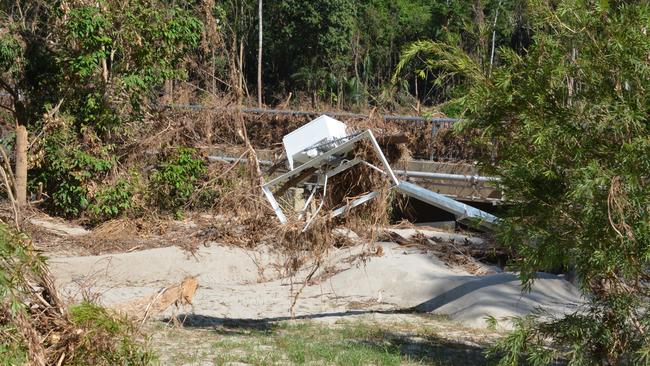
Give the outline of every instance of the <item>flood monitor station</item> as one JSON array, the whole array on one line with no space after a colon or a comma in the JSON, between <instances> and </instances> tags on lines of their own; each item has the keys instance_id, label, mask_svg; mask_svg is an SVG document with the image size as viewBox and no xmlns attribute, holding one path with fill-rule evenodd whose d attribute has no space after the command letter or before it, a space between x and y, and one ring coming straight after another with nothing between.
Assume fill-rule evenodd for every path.
<instances>
[{"instance_id":1,"label":"flood monitor station","mask_svg":"<svg viewBox=\"0 0 650 366\"><path fill-rule=\"evenodd\" d=\"M323 206L328 187L328 179L349 169L359 164L364 164L378 171L389 180L393 186L397 186L399 182L375 138L372 131L368 129L356 132L350 130L346 124L326 115L323 115L282 137L289 171L271 180L262 186L263 191L279 220L283 223L287 222L287 217L278 203L272 189L277 185L306 186L311 187L311 192L298 216L300 219L304 218L308 209L316 194L320 192L321 201L317 208L302 230L306 230ZM376 197L379 193L374 191L356 198L347 203L343 203L337 208L330 212L330 217L335 217ZM374 165L355 154L355 146L367 140L381 162L382 168Z\"/></svg>"}]
</instances>

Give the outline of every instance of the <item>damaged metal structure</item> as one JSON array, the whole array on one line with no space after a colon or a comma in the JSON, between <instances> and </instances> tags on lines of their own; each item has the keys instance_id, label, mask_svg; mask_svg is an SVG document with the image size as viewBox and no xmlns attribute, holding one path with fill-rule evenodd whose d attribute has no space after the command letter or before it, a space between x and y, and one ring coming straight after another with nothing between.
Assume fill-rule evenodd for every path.
<instances>
[{"instance_id":1,"label":"damaged metal structure","mask_svg":"<svg viewBox=\"0 0 650 366\"><path fill-rule=\"evenodd\" d=\"M283 144L289 171L264 184L261 188L279 220L283 223L287 222L287 216L278 202L273 191L275 186L307 186L311 191L302 209L298 214L298 218L305 218L307 211L317 192L324 198L327 192L329 179L359 164L364 164L379 172L389 181L391 189L454 214L456 220L489 230L498 218L486 212L409 182L399 180L390 165L374 135L370 129L354 132L349 130L346 124L326 115L322 115L283 137ZM357 156L349 157L351 150L364 141L368 142L381 163L381 168ZM379 192L373 191L356 198L334 209L329 213L330 217L335 217L378 196ZM303 230L306 230L323 206L323 199L306 223Z\"/></svg>"},{"instance_id":2,"label":"damaged metal structure","mask_svg":"<svg viewBox=\"0 0 650 366\"><path fill-rule=\"evenodd\" d=\"M311 183L311 192L302 210L299 214L300 219L304 216L317 191L324 197L327 192L327 183L330 178L358 164L364 164L380 172L392 181L393 186L397 186L399 182L371 130L366 130L349 134L345 124L328 116L323 115L285 136L283 140L289 171L273 179L261 187L281 223L285 223L287 219L274 194L272 188L282 183L291 182L296 185L301 183L313 176L316 180ZM359 158L347 159L346 157L358 144L365 140L370 143L382 164L381 168ZM332 211L329 216L335 217L376 197L378 192L370 192ZM311 219L307 221L304 229L307 229L316 215L322 208L324 201L321 202ZM300 163L296 168L295 163Z\"/></svg>"}]
</instances>

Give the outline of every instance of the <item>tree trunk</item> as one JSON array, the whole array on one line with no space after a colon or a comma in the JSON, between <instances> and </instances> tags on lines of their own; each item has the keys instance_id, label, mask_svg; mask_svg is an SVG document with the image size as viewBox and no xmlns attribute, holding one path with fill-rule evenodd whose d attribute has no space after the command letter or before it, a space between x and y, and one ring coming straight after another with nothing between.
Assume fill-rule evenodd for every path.
<instances>
[{"instance_id":1,"label":"tree trunk","mask_svg":"<svg viewBox=\"0 0 650 366\"><path fill-rule=\"evenodd\" d=\"M239 61L238 66L239 64L238 75L238 85L239 93L244 96L244 90L246 93L246 97L249 98L248 92L247 88L245 88L246 83L245 82L243 68L244 56L243 58L244 52L244 44L243 39L240 39L239 46L238 59Z\"/></svg>"},{"instance_id":2,"label":"tree trunk","mask_svg":"<svg viewBox=\"0 0 650 366\"><path fill-rule=\"evenodd\" d=\"M27 202L26 198L27 196L27 149L28 139L26 126L22 124L16 124L16 133L15 156L15 166L14 170L15 178L14 188L15 192L15 198L18 206L25 206Z\"/></svg>"},{"instance_id":3,"label":"tree trunk","mask_svg":"<svg viewBox=\"0 0 650 366\"><path fill-rule=\"evenodd\" d=\"M488 51L488 40L485 33L481 31L484 27L485 21L484 5L483 5L481 0L476 0L474 7L474 20L478 34L478 43L476 51L478 61L481 66L485 66L485 55Z\"/></svg>"},{"instance_id":4,"label":"tree trunk","mask_svg":"<svg viewBox=\"0 0 650 366\"><path fill-rule=\"evenodd\" d=\"M491 75L492 70L494 61L495 47L496 33L496 29L499 13L499 8L501 4L501 1L499 1L498 6L496 10L493 26L492 39L490 58L489 75Z\"/></svg>"},{"instance_id":5,"label":"tree trunk","mask_svg":"<svg viewBox=\"0 0 650 366\"><path fill-rule=\"evenodd\" d=\"M263 90L262 81L262 58L263 36L263 30L262 25L263 27L262 15L263 15L262 11L263 7L262 0L258 0L258 17L259 25L258 23L259 28L258 39L258 68L257 72L258 102L258 107L262 108L262 88Z\"/></svg>"},{"instance_id":6,"label":"tree trunk","mask_svg":"<svg viewBox=\"0 0 650 366\"><path fill-rule=\"evenodd\" d=\"M211 89L212 93L216 95L217 93L217 81L216 77L217 73L216 54L215 49L213 48L211 56L212 73L211 78Z\"/></svg>"},{"instance_id":7,"label":"tree trunk","mask_svg":"<svg viewBox=\"0 0 650 366\"><path fill-rule=\"evenodd\" d=\"M165 97L164 95L165 103L170 103L170 105L173 101L173 80L165 80L164 86L165 92Z\"/></svg>"}]
</instances>

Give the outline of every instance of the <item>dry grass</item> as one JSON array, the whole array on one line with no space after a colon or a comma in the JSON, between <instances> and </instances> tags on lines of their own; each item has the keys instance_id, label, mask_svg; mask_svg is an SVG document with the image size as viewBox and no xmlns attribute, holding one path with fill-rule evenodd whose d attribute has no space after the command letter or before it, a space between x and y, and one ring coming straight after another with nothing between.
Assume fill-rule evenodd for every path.
<instances>
[{"instance_id":1,"label":"dry grass","mask_svg":"<svg viewBox=\"0 0 650 366\"><path fill-rule=\"evenodd\" d=\"M0 222L0 290L4 295L0 303L0 340L3 346L3 363L12 364L44 365L83 364L110 365L118 363L123 364L147 364L152 360L152 356L143 346L138 339L138 332L129 321L100 307L85 303L68 307L60 298L43 259L35 251L29 240Z\"/></svg>"},{"instance_id":2,"label":"dry grass","mask_svg":"<svg viewBox=\"0 0 650 366\"><path fill-rule=\"evenodd\" d=\"M168 286L155 293L129 302L124 304L120 304L113 307L116 310L127 315L132 319L137 320L143 323L149 318L161 313L173 305L177 308L187 305L191 305L195 293L199 285L196 277L188 276L179 283Z\"/></svg>"}]
</instances>

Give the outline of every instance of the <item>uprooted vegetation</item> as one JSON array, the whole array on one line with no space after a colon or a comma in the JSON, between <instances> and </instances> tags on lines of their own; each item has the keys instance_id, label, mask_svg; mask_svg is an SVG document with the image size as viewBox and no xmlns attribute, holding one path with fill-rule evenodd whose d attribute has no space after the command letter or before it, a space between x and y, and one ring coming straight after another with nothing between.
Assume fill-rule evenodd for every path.
<instances>
[{"instance_id":1,"label":"uprooted vegetation","mask_svg":"<svg viewBox=\"0 0 650 366\"><path fill-rule=\"evenodd\" d=\"M146 365L155 360L154 354L148 350L144 339L134 324L124 317L102 307L88 302L84 302L68 306L59 296L47 269L45 261L34 249L25 236L12 230L5 223L0 223L0 305L0 358L3 364L65 365L114 365L119 364Z\"/></svg>"},{"instance_id":2,"label":"uprooted vegetation","mask_svg":"<svg viewBox=\"0 0 650 366\"><path fill-rule=\"evenodd\" d=\"M149 116L145 122L127 123L118 131L112 131L110 141L101 142L101 132L90 129L82 133L75 132L70 119L64 115L48 116L48 129L34 141L34 153L31 159L30 187L40 208L57 215L81 220L85 224L93 226L114 218L166 215L181 217L184 211L222 206L231 192L241 190L243 184L256 197L254 187L259 181L255 163L251 170L246 164L208 163L206 158L212 147L236 151L244 158L249 157L246 144L254 149L269 149L274 157L271 172L281 166L282 150L280 144L283 135L308 122L311 117L243 114L237 110L224 108L193 111L162 110ZM463 159L473 159L481 152L460 142L468 139L455 136L450 128L443 128L433 135L429 126L422 123L386 121L372 114L368 119L352 118L345 121L354 131L370 127L378 136L400 134L405 135L406 144L400 145L400 151L395 154L389 148L388 155L400 155L404 161L409 156Z\"/></svg>"},{"instance_id":3,"label":"uprooted vegetation","mask_svg":"<svg viewBox=\"0 0 650 366\"><path fill-rule=\"evenodd\" d=\"M343 239L332 235L332 229L343 223L367 239L376 237L375 228L388 222L392 207L400 202L389 191L386 179L370 168L359 165L333 178L329 192L324 199L324 213L351 199L374 190L381 192L374 204L357 207L342 218L332 220L321 216L308 232L302 234L299 222L280 227L259 188L262 177L269 179L283 166L282 148L277 144L285 134L307 122L308 116L283 116L242 114L237 110L205 110L186 112L164 110L151 116L145 124L127 124L122 132L112 136L127 142L121 146L112 143L99 149L92 144L83 145L72 135L51 134L38 144L36 158L32 186L41 188L40 207L60 215L78 219L80 223L104 230L103 221L129 218L136 222L170 216L179 219L191 211L207 212L217 217L209 228L202 230L207 237L221 242L250 248L268 242L294 257L299 253L317 258L329 247L340 246ZM408 129L401 141L426 142L425 148L392 142L390 136L403 136L402 126L372 116L366 119L355 119L347 121L352 130L371 128L376 134L385 153L394 167L402 166L411 155L410 147L422 155L429 153L431 135L424 129ZM241 152L241 160L233 162L209 162L207 158L210 145ZM273 166L261 168L253 148L273 150ZM353 152L374 163L379 162L365 145ZM52 124L66 123L66 116L52 116ZM279 197L289 187L280 187ZM283 205L292 205L288 200L280 199ZM109 226L119 229L119 225L108 222ZM101 246L101 236L93 245ZM122 220L122 226L133 224Z\"/></svg>"},{"instance_id":4,"label":"uprooted vegetation","mask_svg":"<svg viewBox=\"0 0 650 366\"><path fill-rule=\"evenodd\" d=\"M53 145L60 153L41 156L44 160L38 166L33 185L38 186L41 179L46 181L40 207L74 218L83 225L94 227L91 234L74 240L93 254L137 250L157 246L176 245L193 252L201 244L210 241L252 249L264 245L278 251L283 258L283 275L293 277L303 268L311 268L314 272L305 274L308 278L321 269L322 261L332 249L375 242L382 226L388 225L393 208L402 205L402 198L390 191L388 179L372 169L360 164L330 179L328 194L323 199L323 211L304 232L305 221L291 219L287 225L280 225L260 190L260 178L269 179L283 169L282 136L308 122L310 116L287 116L244 114L236 109L225 108L194 111L162 110L150 116L145 123L126 124L123 132L112 137L125 142L105 147L111 150L110 159L91 146L62 140ZM352 131L372 129L393 168L405 170L405 162L413 156L444 155L449 146L463 147L453 154L469 159L478 153L465 145L449 143L454 139L452 129L444 129L433 137L430 128L417 123L387 121L372 113L368 118L350 118L345 121ZM331 219L324 213L371 191L378 191L379 195L369 204L356 207L341 217ZM241 158L234 162L211 161L207 159L212 147L232 152ZM185 217L201 221L198 229L188 228L167 229L169 218L180 219ZM369 146L361 144L352 154L379 166L379 161ZM276 192L281 205L290 210L294 204L286 186ZM260 167L257 151L271 150L272 165ZM334 229L344 226L362 238L357 240ZM377 254L378 248L372 243L364 251L365 257ZM156 239L132 240L144 236L156 237ZM64 184L54 184L59 178Z\"/></svg>"}]
</instances>

